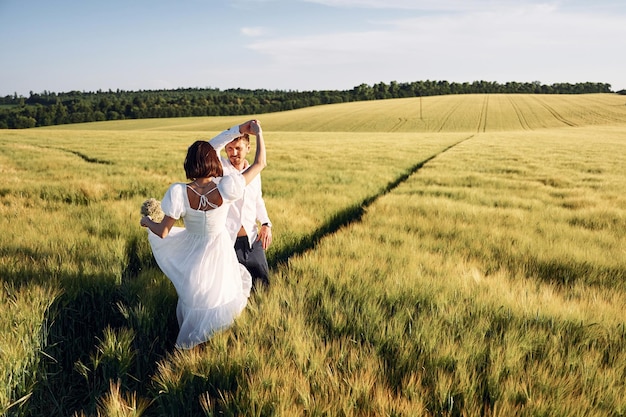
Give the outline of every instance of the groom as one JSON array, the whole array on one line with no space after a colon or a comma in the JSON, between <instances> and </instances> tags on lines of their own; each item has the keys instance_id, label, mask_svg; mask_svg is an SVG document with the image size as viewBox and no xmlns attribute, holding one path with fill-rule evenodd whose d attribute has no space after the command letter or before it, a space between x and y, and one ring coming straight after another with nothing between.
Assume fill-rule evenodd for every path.
<instances>
[{"instance_id":1,"label":"groom","mask_svg":"<svg viewBox=\"0 0 626 417\"><path fill-rule=\"evenodd\" d=\"M254 289L260 284L266 287L269 285L269 269L265 253L272 241L272 227L262 195L261 177L258 175L246 186L243 197L230 205L226 226L234 242L234 246L239 262L246 267L252 276ZM250 150L249 134L251 120L239 126L236 126L213 138L209 142L219 155L222 148L225 148L226 158L220 156L223 168L224 176L237 171L242 173L249 165L246 157ZM235 132L240 133L234 137Z\"/></svg>"}]
</instances>

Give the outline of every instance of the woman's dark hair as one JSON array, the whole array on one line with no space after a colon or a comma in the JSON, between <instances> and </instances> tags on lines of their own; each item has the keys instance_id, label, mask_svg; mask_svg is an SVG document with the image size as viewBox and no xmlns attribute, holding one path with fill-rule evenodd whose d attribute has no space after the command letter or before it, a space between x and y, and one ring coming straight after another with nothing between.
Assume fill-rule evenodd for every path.
<instances>
[{"instance_id":1,"label":"woman's dark hair","mask_svg":"<svg viewBox=\"0 0 626 417\"><path fill-rule=\"evenodd\" d=\"M213 147L206 141L199 140L193 143L188 149L187 155L184 162L184 167L187 179L193 179L207 177L219 177L223 176L222 166L217 154Z\"/></svg>"}]
</instances>

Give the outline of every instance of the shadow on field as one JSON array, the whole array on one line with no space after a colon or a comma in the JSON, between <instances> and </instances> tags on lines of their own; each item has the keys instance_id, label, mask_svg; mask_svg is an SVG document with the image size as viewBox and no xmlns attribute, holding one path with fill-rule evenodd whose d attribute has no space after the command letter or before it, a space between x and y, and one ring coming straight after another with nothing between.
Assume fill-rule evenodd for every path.
<instances>
[{"instance_id":1,"label":"shadow on field","mask_svg":"<svg viewBox=\"0 0 626 417\"><path fill-rule=\"evenodd\" d=\"M349 225L360 221L365 213L368 207L381 197L393 190L406 181L409 177L417 172L426 164L435 158L458 145L474 137L474 134L443 149L439 152L412 166L397 178L389 183L377 193L366 198L338 212L311 234L307 236L303 236L299 241L294 244L276 251L268 261L270 268L274 268L282 264L287 263L290 257L302 254L315 248L321 239L336 232L340 229Z\"/></svg>"},{"instance_id":2,"label":"shadow on field","mask_svg":"<svg viewBox=\"0 0 626 417\"><path fill-rule=\"evenodd\" d=\"M121 278L109 275L61 274L52 278L62 292L49 307L41 332L42 347L38 368L21 370L29 381L21 387L15 387L14 398L22 398L30 393L28 400L12 409L13 415L30 416L68 416L83 412L87 415L96 415L97 403L110 387L110 381L119 381L123 392L136 392L139 396L148 397L151 377L156 371L159 360L172 350L178 327L175 314L176 294L170 283L154 272L156 267L144 236L138 234L130 238L126 246L127 264ZM39 272L22 271L14 276L2 274L2 279L14 287L50 280Z\"/></svg>"}]
</instances>

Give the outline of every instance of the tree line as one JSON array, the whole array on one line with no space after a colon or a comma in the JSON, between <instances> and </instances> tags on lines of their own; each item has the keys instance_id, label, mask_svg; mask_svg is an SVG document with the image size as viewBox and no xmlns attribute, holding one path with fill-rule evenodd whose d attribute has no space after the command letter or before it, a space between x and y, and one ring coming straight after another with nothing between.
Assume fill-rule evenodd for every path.
<instances>
[{"instance_id":1,"label":"tree line","mask_svg":"<svg viewBox=\"0 0 626 417\"><path fill-rule=\"evenodd\" d=\"M537 81L528 83L511 82L503 83L480 81L460 83L428 80L414 82L400 83L393 81L388 84L382 82L372 85L362 84L349 90L295 91L232 89L222 90L214 88L190 88L170 90L110 91L83 92L75 91L59 93L45 91L41 93L31 93L28 98L16 94L0 97L0 129L14 129L87 122L130 119L208 116L247 115L291 110L318 105L358 101L454 94L498 93L566 94L611 93L611 85L606 83L560 83L545 85Z\"/></svg>"}]
</instances>

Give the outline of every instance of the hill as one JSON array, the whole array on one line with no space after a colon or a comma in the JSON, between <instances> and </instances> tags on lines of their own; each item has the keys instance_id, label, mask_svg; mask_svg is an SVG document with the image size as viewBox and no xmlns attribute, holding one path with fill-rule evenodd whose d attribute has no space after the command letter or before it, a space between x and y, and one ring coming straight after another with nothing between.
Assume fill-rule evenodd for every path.
<instances>
[{"instance_id":1,"label":"hill","mask_svg":"<svg viewBox=\"0 0 626 417\"><path fill-rule=\"evenodd\" d=\"M626 97L614 94L561 95L510 94L469 94L381 100L322 105L289 111L257 115L267 131L306 132L478 132L530 130L550 128L621 124L626 122ZM112 121L56 126L51 129L191 131L219 131L242 120L243 116L200 117Z\"/></svg>"},{"instance_id":2,"label":"hill","mask_svg":"<svg viewBox=\"0 0 626 417\"><path fill-rule=\"evenodd\" d=\"M450 83L446 81L428 81L406 83L392 82L388 85L382 82L371 86L363 84L346 91L280 91L231 89L223 91L216 89L184 89L129 92L125 91L111 91L54 93L45 91L40 94L31 93L29 98L14 96L0 97L0 128L26 128L86 122L132 119L239 115L285 111L323 104L344 103L356 101L431 96L453 94L493 94L498 93L515 94L519 93L540 94L576 94L611 93L610 85L603 83L560 83L549 86L537 82L527 83L508 82L504 85L495 82L477 81L470 83Z\"/></svg>"}]
</instances>

